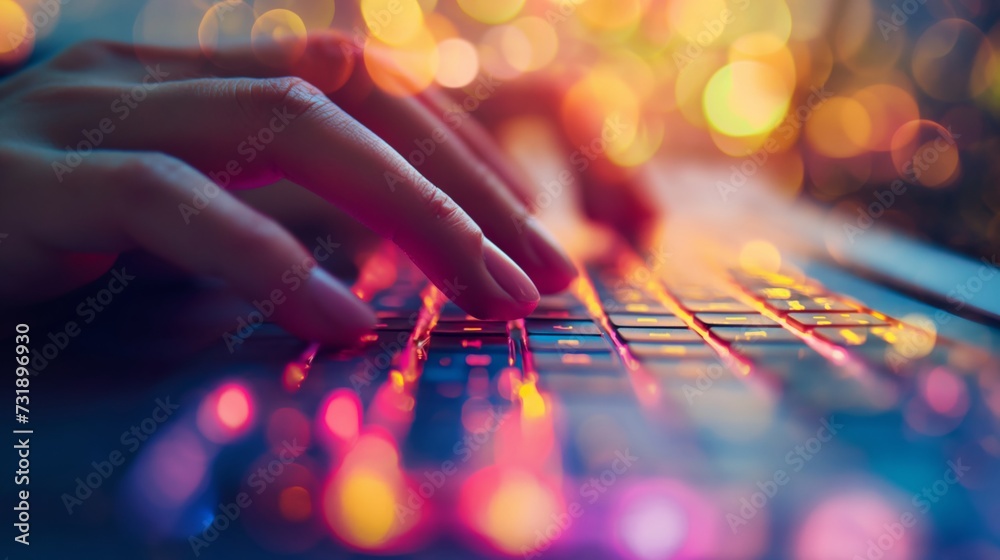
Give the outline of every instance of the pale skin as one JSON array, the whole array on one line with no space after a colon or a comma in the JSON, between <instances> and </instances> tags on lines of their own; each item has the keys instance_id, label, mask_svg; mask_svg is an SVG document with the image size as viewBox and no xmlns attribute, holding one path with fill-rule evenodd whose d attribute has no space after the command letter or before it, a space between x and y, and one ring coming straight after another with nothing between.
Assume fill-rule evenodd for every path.
<instances>
[{"instance_id":1,"label":"pale skin","mask_svg":"<svg viewBox=\"0 0 1000 560\"><path fill-rule=\"evenodd\" d=\"M0 231L7 234L0 249L0 306L22 305L58 296L91 282L111 269L120 253L140 248L193 274L220 278L247 300L264 298L282 283L282 274L311 259L310 251L289 230L298 219L335 224L343 231L369 230L397 244L437 287L466 286L450 297L467 312L480 318L513 319L531 313L541 294L562 291L577 274L573 263L525 206L534 188L502 155L487 130L471 119L458 128L443 124L441 92L399 98L372 87L362 62L341 37L311 37L301 57L283 67L271 58L264 64L249 50L206 57L198 50L145 48L102 42L84 43L0 82ZM337 345L352 344L376 323L372 310L339 281L318 266L275 312L274 320L299 337ZM401 154L413 151L414 139L447 135L417 170ZM95 148L77 152L74 148L88 138ZM630 189L616 195L620 201L636 198Z\"/></svg>"}]
</instances>

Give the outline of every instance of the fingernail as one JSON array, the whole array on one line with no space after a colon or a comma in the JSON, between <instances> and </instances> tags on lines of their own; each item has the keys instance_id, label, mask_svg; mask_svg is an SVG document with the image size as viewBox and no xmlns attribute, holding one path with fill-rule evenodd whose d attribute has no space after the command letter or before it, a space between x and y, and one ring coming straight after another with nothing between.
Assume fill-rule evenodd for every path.
<instances>
[{"instance_id":1,"label":"fingernail","mask_svg":"<svg viewBox=\"0 0 1000 560\"><path fill-rule=\"evenodd\" d=\"M530 251L536 261L537 266L554 271L570 279L575 278L578 274L577 268L570 258L561 248L559 243L551 233L534 217L529 217L525 222L524 234Z\"/></svg>"},{"instance_id":2,"label":"fingernail","mask_svg":"<svg viewBox=\"0 0 1000 560\"><path fill-rule=\"evenodd\" d=\"M540 297L539 293L532 281L520 267L497 247L494 243L484 238L483 247L484 259L486 267L492 277L509 296L519 303L536 303Z\"/></svg>"},{"instance_id":3,"label":"fingernail","mask_svg":"<svg viewBox=\"0 0 1000 560\"><path fill-rule=\"evenodd\" d=\"M376 323L376 318L371 309L321 267L316 266L311 271L309 277L303 285L311 300L315 302L319 311L329 319L331 328L338 328L357 332L358 336L373 329Z\"/></svg>"}]
</instances>

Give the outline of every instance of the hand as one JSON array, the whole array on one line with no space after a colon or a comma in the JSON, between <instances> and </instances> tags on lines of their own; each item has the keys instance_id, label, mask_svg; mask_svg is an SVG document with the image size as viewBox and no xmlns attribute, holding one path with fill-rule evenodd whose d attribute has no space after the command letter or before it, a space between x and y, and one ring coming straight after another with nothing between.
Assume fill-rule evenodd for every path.
<instances>
[{"instance_id":1,"label":"hand","mask_svg":"<svg viewBox=\"0 0 1000 560\"><path fill-rule=\"evenodd\" d=\"M527 315L536 305L540 293L563 290L576 274L575 267L527 210L520 194L528 191L500 159L482 157L417 97L396 98L373 87L358 54L348 43L330 34L311 38L300 57L259 57L260 52L244 51L206 57L200 51L138 47L100 42L81 44L0 84L0 223L8 236L0 253L0 301L22 303L68 292L106 273L121 251L139 247L194 273L220 277L247 299L261 299L282 286L282 275L312 258L287 230L231 193L289 179L398 245L432 281L466 311L481 318L510 319ZM274 319L300 337L336 344L351 343L374 325L374 313L339 282L316 266L303 284L276 310ZM418 170L399 154L433 133L446 135Z\"/></svg>"}]
</instances>

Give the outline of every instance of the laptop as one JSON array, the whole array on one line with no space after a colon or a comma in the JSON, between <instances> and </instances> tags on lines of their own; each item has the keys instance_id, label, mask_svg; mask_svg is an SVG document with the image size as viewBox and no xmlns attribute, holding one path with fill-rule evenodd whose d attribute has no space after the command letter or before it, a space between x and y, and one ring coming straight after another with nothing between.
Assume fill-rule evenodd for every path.
<instances>
[{"instance_id":1,"label":"laptop","mask_svg":"<svg viewBox=\"0 0 1000 560\"><path fill-rule=\"evenodd\" d=\"M358 349L336 350L297 340L273 324L253 318L253 309L203 287L169 289L140 279L104 307L78 341L58 334L68 308L60 301L36 332L49 330L50 360L32 380L33 434L14 435L30 448L31 503L31 549L51 558L747 558L991 558L997 550L997 427L998 315L995 265L929 246L890 229L871 228L853 241L833 242L844 230L810 217L819 210L801 202L787 203L751 185L737 194L745 199L722 212L714 190L685 188L684 181L711 185L716 171L697 166L663 168L651 179L672 182L671 219L656 248L643 254L615 241L579 262L580 277L566 292L549 296L525 319L507 322L480 321L464 314L389 245L372 256L357 273L353 291L376 308L380 324ZM234 316L247 317L238 345L218 335Z\"/></svg>"}]
</instances>

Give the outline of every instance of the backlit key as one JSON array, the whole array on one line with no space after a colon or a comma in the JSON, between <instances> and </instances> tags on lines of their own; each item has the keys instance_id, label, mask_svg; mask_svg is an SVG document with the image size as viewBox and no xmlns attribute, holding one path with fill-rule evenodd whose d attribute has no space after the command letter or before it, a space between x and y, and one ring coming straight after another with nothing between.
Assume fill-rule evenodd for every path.
<instances>
[{"instance_id":1,"label":"backlit key","mask_svg":"<svg viewBox=\"0 0 1000 560\"><path fill-rule=\"evenodd\" d=\"M429 348L433 350L440 349L447 349L454 350L465 349L471 352L488 349L495 352L504 351L508 348L508 337L499 335L489 335L470 337L455 336L452 334L432 334L429 343Z\"/></svg>"},{"instance_id":2,"label":"backlit key","mask_svg":"<svg viewBox=\"0 0 1000 560\"><path fill-rule=\"evenodd\" d=\"M741 342L745 343L758 342L764 343L795 342L800 340L795 334L781 327L750 327L746 328L734 327L714 327L709 330L723 340L730 342Z\"/></svg>"},{"instance_id":3,"label":"backlit key","mask_svg":"<svg viewBox=\"0 0 1000 560\"><path fill-rule=\"evenodd\" d=\"M610 351L611 347L608 341L602 337L586 336L533 335L528 337L528 346L532 351L558 350L574 352Z\"/></svg>"},{"instance_id":4,"label":"backlit key","mask_svg":"<svg viewBox=\"0 0 1000 560\"><path fill-rule=\"evenodd\" d=\"M638 315L626 314L611 314L609 317L610 322L617 327L647 327L670 328L680 328L686 326L683 320L675 316Z\"/></svg>"},{"instance_id":5,"label":"backlit key","mask_svg":"<svg viewBox=\"0 0 1000 560\"><path fill-rule=\"evenodd\" d=\"M754 312L753 308L746 304L732 299L721 299L712 301L690 300L685 300L681 302L682 306L694 313L703 312L736 313L741 313Z\"/></svg>"},{"instance_id":6,"label":"backlit key","mask_svg":"<svg viewBox=\"0 0 1000 560\"><path fill-rule=\"evenodd\" d=\"M677 328L620 328L617 332L626 342L659 342L663 343L676 342L698 342L702 341L701 336L693 330Z\"/></svg>"},{"instance_id":7,"label":"backlit key","mask_svg":"<svg viewBox=\"0 0 1000 560\"><path fill-rule=\"evenodd\" d=\"M600 370L605 371L615 368L619 362L611 352L597 353L570 352L548 351L541 351L532 353L535 368L540 372L548 370L563 371L569 371L578 370L582 371L593 370Z\"/></svg>"},{"instance_id":8,"label":"backlit key","mask_svg":"<svg viewBox=\"0 0 1000 560\"><path fill-rule=\"evenodd\" d=\"M789 321L803 328L835 326L883 326L889 323L866 313L790 313L788 316Z\"/></svg>"},{"instance_id":9,"label":"backlit key","mask_svg":"<svg viewBox=\"0 0 1000 560\"><path fill-rule=\"evenodd\" d=\"M857 311L855 307L844 302L838 301L828 297L815 297L817 298L779 299L770 299L766 301L768 307L780 312L822 312L826 311L837 312L852 312Z\"/></svg>"},{"instance_id":10,"label":"backlit key","mask_svg":"<svg viewBox=\"0 0 1000 560\"><path fill-rule=\"evenodd\" d=\"M696 318L706 325L713 326L779 326L776 322L769 318L759 314L735 314L713 313L697 313Z\"/></svg>"},{"instance_id":11,"label":"backlit key","mask_svg":"<svg viewBox=\"0 0 1000 560\"><path fill-rule=\"evenodd\" d=\"M440 321L432 331L436 334L464 334L468 335L487 334L507 334L506 323L501 321Z\"/></svg>"},{"instance_id":12,"label":"backlit key","mask_svg":"<svg viewBox=\"0 0 1000 560\"><path fill-rule=\"evenodd\" d=\"M794 287L764 287L753 289L753 293L765 299L798 299L804 297L810 297L822 295L823 293L822 289L812 286L799 285Z\"/></svg>"},{"instance_id":13,"label":"backlit key","mask_svg":"<svg viewBox=\"0 0 1000 560\"><path fill-rule=\"evenodd\" d=\"M583 335L600 335L600 331L597 325L590 321L568 320L558 320L528 319L525 323L526 329L529 334L551 334L564 335L568 334Z\"/></svg>"},{"instance_id":14,"label":"backlit key","mask_svg":"<svg viewBox=\"0 0 1000 560\"><path fill-rule=\"evenodd\" d=\"M669 315L671 314L670 310L660 303L627 303L615 311L620 311L628 313L638 314L661 315Z\"/></svg>"}]
</instances>

